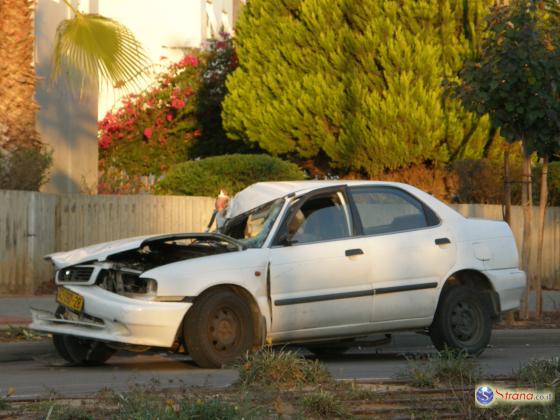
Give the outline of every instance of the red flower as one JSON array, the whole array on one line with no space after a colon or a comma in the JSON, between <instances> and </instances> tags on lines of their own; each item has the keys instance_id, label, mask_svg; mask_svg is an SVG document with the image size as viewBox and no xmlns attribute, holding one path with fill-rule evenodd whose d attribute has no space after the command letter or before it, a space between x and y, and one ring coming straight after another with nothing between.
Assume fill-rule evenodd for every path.
<instances>
[{"instance_id":1,"label":"red flower","mask_svg":"<svg viewBox=\"0 0 560 420\"><path fill-rule=\"evenodd\" d=\"M151 138L153 134L153 129L150 127L144 129L144 134L146 138L151 139Z\"/></svg>"},{"instance_id":2,"label":"red flower","mask_svg":"<svg viewBox=\"0 0 560 420\"><path fill-rule=\"evenodd\" d=\"M183 100L176 98L174 98L171 103L171 107L177 109L181 109L185 106L185 102Z\"/></svg>"},{"instance_id":3,"label":"red flower","mask_svg":"<svg viewBox=\"0 0 560 420\"><path fill-rule=\"evenodd\" d=\"M194 131L193 135L196 137L200 137L202 134L201 130L199 129L198 129Z\"/></svg>"},{"instance_id":4,"label":"red flower","mask_svg":"<svg viewBox=\"0 0 560 420\"><path fill-rule=\"evenodd\" d=\"M195 55L189 54L184 57L178 64L181 67L185 67L189 66L196 67L198 64L198 59Z\"/></svg>"},{"instance_id":5,"label":"red flower","mask_svg":"<svg viewBox=\"0 0 560 420\"><path fill-rule=\"evenodd\" d=\"M168 113L166 117L167 121L170 122L173 120L173 114L169 113Z\"/></svg>"},{"instance_id":6,"label":"red flower","mask_svg":"<svg viewBox=\"0 0 560 420\"><path fill-rule=\"evenodd\" d=\"M102 149L108 149L111 144L111 137L107 135L104 135L100 138L99 143L99 147Z\"/></svg>"}]
</instances>

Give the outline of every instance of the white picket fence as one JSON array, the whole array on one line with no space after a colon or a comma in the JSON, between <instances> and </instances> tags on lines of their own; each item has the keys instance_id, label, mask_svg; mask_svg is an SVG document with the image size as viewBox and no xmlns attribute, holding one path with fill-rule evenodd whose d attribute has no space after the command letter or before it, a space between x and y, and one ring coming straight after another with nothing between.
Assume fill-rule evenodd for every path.
<instances>
[{"instance_id":1,"label":"white picket fence","mask_svg":"<svg viewBox=\"0 0 560 420\"><path fill-rule=\"evenodd\" d=\"M125 196L100 195L96 196L75 194L67 195L53 195L35 192L2 191L0 193L0 294L34 293L49 281L53 274L50 265L42 259L47 254L120 238L149 234L197 231L203 230L208 222L213 208L213 199L205 197L165 196L137 195ZM560 208L550 208L547 214L543 265L544 285L549 288L560 289ZM502 218L501 205L462 205L453 206L465 216L498 219ZM512 226L519 248L522 236L522 208L513 207ZM533 273L536 266L536 242L537 222L535 217L533 253Z\"/></svg>"}]
</instances>

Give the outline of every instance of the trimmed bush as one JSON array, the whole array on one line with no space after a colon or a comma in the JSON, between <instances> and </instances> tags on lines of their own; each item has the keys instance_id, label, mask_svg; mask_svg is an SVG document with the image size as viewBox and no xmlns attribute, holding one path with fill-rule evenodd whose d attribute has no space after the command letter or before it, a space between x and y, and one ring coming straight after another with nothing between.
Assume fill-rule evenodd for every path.
<instances>
[{"instance_id":1,"label":"trimmed bush","mask_svg":"<svg viewBox=\"0 0 560 420\"><path fill-rule=\"evenodd\" d=\"M453 167L457 174L459 182L457 194L459 202L464 203L491 204L501 204L504 196L504 186L503 163L499 161L494 161L487 159L479 160L464 160L454 162ZM520 161L511 161L512 203L517 205L520 201L521 191L520 192L521 168Z\"/></svg>"},{"instance_id":2,"label":"trimmed bush","mask_svg":"<svg viewBox=\"0 0 560 420\"><path fill-rule=\"evenodd\" d=\"M160 194L194 195L199 196L216 196L221 189L225 190L231 195L256 182L288 180L304 180L304 174L296 165L268 155L250 155L232 154L185 162L172 166L164 178L156 186L156 192Z\"/></svg>"},{"instance_id":3,"label":"trimmed bush","mask_svg":"<svg viewBox=\"0 0 560 420\"><path fill-rule=\"evenodd\" d=\"M552 207L560 206L560 161L549 162L548 177L548 205ZM539 204L540 188L540 180L542 165L538 163L533 170L533 198L535 206Z\"/></svg>"},{"instance_id":4,"label":"trimmed bush","mask_svg":"<svg viewBox=\"0 0 560 420\"><path fill-rule=\"evenodd\" d=\"M37 191L48 181L49 170L52 164L52 153L42 148L28 147L30 148L20 148L10 152L0 153L0 189Z\"/></svg>"}]
</instances>

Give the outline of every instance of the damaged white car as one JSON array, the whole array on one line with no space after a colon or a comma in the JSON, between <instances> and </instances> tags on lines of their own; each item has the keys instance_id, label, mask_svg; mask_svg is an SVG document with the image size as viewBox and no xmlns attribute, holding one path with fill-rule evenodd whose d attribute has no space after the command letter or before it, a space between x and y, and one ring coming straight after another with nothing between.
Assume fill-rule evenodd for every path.
<instances>
[{"instance_id":1,"label":"damaged white car","mask_svg":"<svg viewBox=\"0 0 560 420\"><path fill-rule=\"evenodd\" d=\"M230 203L221 232L175 234L125 239L47 256L55 264L58 310L53 314L33 309L31 329L52 333L59 355L74 363L96 364L105 362L117 349L142 350L154 347L185 352L201 367L220 367L248 351L267 344L301 343L316 353L343 351L364 336L406 330L428 333L437 349L448 347L479 355L489 343L493 321L503 312L517 308L526 285L526 274L518 269L518 256L512 232L505 222L468 219L426 193L406 184L360 181L260 182L238 193Z\"/></svg>"}]
</instances>

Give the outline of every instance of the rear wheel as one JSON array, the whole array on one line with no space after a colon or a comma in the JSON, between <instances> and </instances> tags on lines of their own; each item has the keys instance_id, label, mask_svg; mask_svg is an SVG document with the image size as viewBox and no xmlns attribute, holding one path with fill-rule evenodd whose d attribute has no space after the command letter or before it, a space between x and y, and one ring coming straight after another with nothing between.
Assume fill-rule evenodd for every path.
<instances>
[{"instance_id":1,"label":"rear wheel","mask_svg":"<svg viewBox=\"0 0 560 420\"><path fill-rule=\"evenodd\" d=\"M201 367L212 368L218 368L235 360L251 349L255 341L255 336L251 310L246 301L232 291L223 289L202 296L189 311L185 320L183 333L188 351L195 363Z\"/></svg>"},{"instance_id":2,"label":"rear wheel","mask_svg":"<svg viewBox=\"0 0 560 420\"><path fill-rule=\"evenodd\" d=\"M439 350L448 349L460 351L464 351L472 355L478 355L482 353L490 341L492 326L491 311L488 307L483 295L475 289L461 285L456 285L450 287L443 292L432 324L430 328L430 337L435 347Z\"/></svg>"}]
</instances>

